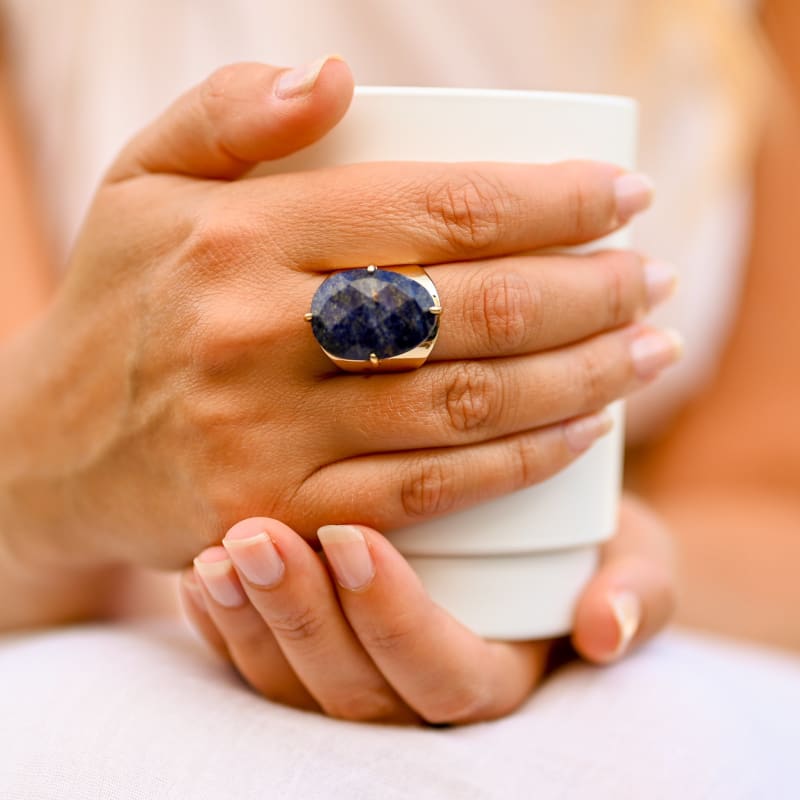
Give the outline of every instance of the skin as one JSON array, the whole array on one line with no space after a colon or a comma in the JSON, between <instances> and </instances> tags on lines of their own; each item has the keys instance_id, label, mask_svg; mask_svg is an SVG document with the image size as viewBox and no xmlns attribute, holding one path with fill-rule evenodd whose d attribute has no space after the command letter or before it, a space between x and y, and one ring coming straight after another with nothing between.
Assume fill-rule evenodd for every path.
<instances>
[{"instance_id":1,"label":"skin","mask_svg":"<svg viewBox=\"0 0 800 800\"><path fill-rule=\"evenodd\" d=\"M679 355L673 339L638 322L651 303L642 256L611 251L589 256L519 255L530 249L586 242L621 226L635 209L616 197L620 168L590 162L543 165L370 164L236 181L252 163L279 156L324 134L345 113L352 91L352 76L343 61L329 60L306 95L282 98L275 92L280 70L255 63L223 69L181 99L123 150L99 189L75 248L67 275L48 311L2 352L4 369L18 378L1 389L0 515L6 559L22 571L108 568L119 563L178 568L240 518L263 510L312 539L319 525L354 521L388 530L542 480L570 462L591 442L575 447L569 424L650 380ZM314 341L301 314L327 270L364 263L368 255L379 264L427 262L451 317L425 370L356 378L333 369ZM660 364L634 362L635 346L644 338L663 347ZM252 300L269 297L270 315Z\"/></svg>"},{"instance_id":2,"label":"skin","mask_svg":"<svg viewBox=\"0 0 800 800\"><path fill-rule=\"evenodd\" d=\"M337 543L321 538L329 568L296 532L274 519L254 518L239 522L223 539L224 548L212 547L199 555L194 570L183 573L181 591L185 612L206 641L232 663L253 689L272 700L350 720L407 723L462 724L494 719L515 710L543 680L551 667L552 641L511 642L487 641L475 635L430 600L410 566L385 538L372 529L359 526L372 562L372 576L354 586L337 566ZM598 664L609 663L650 638L668 620L674 605L671 543L661 520L630 497L622 504L619 533L603 549L600 568L578 602L572 644L583 657ZM284 564L279 580L267 584L247 579L247 568L257 556L258 538L268 536ZM638 619L632 638L624 637L609 600L622 595L636 598ZM230 587L220 603L212 592L217 580L241 586L241 600L228 602Z\"/></svg>"},{"instance_id":3,"label":"skin","mask_svg":"<svg viewBox=\"0 0 800 800\"><path fill-rule=\"evenodd\" d=\"M640 486L672 523L684 556L685 587L680 615L689 622L797 647L797 635L785 610L792 607L792 593L796 588L790 565L800 516L791 498L798 448L789 446L797 429L785 427L793 413L760 414L753 374L766 374L773 385L785 387L784 397L791 398L797 380L776 356L789 351L798 334L797 318L784 300L792 293L775 289L775 276L787 279L782 253L792 252L797 245L790 213L795 159L793 153L797 127L794 110L773 119L762 152L756 186L756 226L749 285L743 302L742 323L736 332L738 346L729 348L718 380L678 426L671 437L642 456L635 471ZM792 10L787 3L768 5L767 30L773 35L779 56L783 53L781 42L788 34ZM760 548L773 570L766 581L752 567L750 535L754 527L761 528L771 547ZM737 448L763 468L759 474L731 466L730 451L718 446L730 444L730 425L748 434L737 439ZM730 406L729 375L748 375L749 380L739 379L737 412L719 418ZM686 465L697 465L696 476L702 491L689 494L689 479L679 475ZM634 516L629 526L623 521L620 536L625 538L647 527ZM777 331L787 347L768 347ZM415 696L408 705L416 714L424 701ZM662 552L647 563L657 565L669 562ZM718 563L725 563L727 570L711 571ZM749 586L746 592L732 590L736 586ZM788 53L797 52L797 46L784 49ZM727 454L715 459L715 452Z\"/></svg>"}]
</instances>

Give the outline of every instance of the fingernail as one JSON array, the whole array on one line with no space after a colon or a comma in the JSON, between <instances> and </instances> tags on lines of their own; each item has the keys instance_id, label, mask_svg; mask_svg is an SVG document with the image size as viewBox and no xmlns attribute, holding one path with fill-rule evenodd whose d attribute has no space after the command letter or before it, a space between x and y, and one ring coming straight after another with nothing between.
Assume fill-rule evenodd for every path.
<instances>
[{"instance_id":1,"label":"fingernail","mask_svg":"<svg viewBox=\"0 0 800 800\"><path fill-rule=\"evenodd\" d=\"M651 205L654 192L654 184L649 177L640 173L626 173L616 178L614 183L617 211L617 217L619 224L623 224L636 214L642 212Z\"/></svg>"},{"instance_id":2,"label":"fingernail","mask_svg":"<svg viewBox=\"0 0 800 800\"><path fill-rule=\"evenodd\" d=\"M360 529L350 525L328 525L320 528L317 533L318 537L339 584L344 588L354 591L364 589L373 579L375 572L374 564L366 541Z\"/></svg>"},{"instance_id":3,"label":"fingernail","mask_svg":"<svg viewBox=\"0 0 800 800\"><path fill-rule=\"evenodd\" d=\"M608 411L604 410L595 414L570 421L564 426L564 435L568 445L575 453L581 453L588 449L596 440L611 430L613 426L613 421Z\"/></svg>"},{"instance_id":4,"label":"fingernail","mask_svg":"<svg viewBox=\"0 0 800 800\"><path fill-rule=\"evenodd\" d=\"M222 606L232 608L244 605L246 597L240 585L232 564L224 548L220 547L213 547L204 551L194 561L195 571L213 599Z\"/></svg>"},{"instance_id":5,"label":"fingernail","mask_svg":"<svg viewBox=\"0 0 800 800\"><path fill-rule=\"evenodd\" d=\"M239 535L234 531L227 535L223 541L223 545L237 568L251 584L265 588L277 585L281 580L285 570L285 566L273 542L266 532L261 532L254 535L246 535L246 531L242 531Z\"/></svg>"},{"instance_id":6,"label":"fingernail","mask_svg":"<svg viewBox=\"0 0 800 800\"><path fill-rule=\"evenodd\" d=\"M201 590L196 580L193 570L188 570L183 573L181 580L189 598L195 607L205 613L209 613Z\"/></svg>"},{"instance_id":7,"label":"fingernail","mask_svg":"<svg viewBox=\"0 0 800 800\"><path fill-rule=\"evenodd\" d=\"M618 627L619 635L618 644L609 659L613 660L619 658L627 650L639 627L641 619L641 604L637 595L627 590L611 592L608 596L609 605Z\"/></svg>"},{"instance_id":8,"label":"fingernail","mask_svg":"<svg viewBox=\"0 0 800 800\"><path fill-rule=\"evenodd\" d=\"M325 64L332 59L342 59L335 55L329 55L302 66L291 69L282 73L278 79L275 89L276 96L282 99L300 98L310 94Z\"/></svg>"},{"instance_id":9,"label":"fingernail","mask_svg":"<svg viewBox=\"0 0 800 800\"><path fill-rule=\"evenodd\" d=\"M644 333L639 335L631 344L630 351L634 368L638 376L642 379L651 379L663 369L679 360L683 351L683 338L674 330L666 329L664 330L648 330Z\"/></svg>"},{"instance_id":10,"label":"fingernail","mask_svg":"<svg viewBox=\"0 0 800 800\"><path fill-rule=\"evenodd\" d=\"M644 268L644 274L648 298L648 306L651 308L663 302L673 295L678 283L678 273L674 266L667 262L659 261L649 261Z\"/></svg>"}]
</instances>

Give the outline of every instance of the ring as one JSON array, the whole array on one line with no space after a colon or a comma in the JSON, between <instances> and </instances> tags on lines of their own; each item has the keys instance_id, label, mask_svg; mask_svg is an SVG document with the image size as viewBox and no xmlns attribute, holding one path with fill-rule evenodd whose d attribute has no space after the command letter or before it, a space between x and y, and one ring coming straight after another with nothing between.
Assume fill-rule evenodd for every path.
<instances>
[{"instance_id":1,"label":"ring","mask_svg":"<svg viewBox=\"0 0 800 800\"><path fill-rule=\"evenodd\" d=\"M409 370L419 368L430 355L439 331L439 320L442 310L435 284L421 266L381 268L371 265L366 267L339 271L328 276L318 288L313 297L310 311L305 316L320 347L336 366L343 370L352 372Z\"/></svg>"}]
</instances>

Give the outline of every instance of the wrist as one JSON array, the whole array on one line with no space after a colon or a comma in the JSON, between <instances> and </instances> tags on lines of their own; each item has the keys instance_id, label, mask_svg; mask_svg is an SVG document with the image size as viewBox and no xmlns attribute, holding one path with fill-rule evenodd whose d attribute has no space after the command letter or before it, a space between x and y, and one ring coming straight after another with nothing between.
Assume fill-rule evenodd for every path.
<instances>
[{"instance_id":1,"label":"wrist","mask_svg":"<svg viewBox=\"0 0 800 800\"><path fill-rule=\"evenodd\" d=\"M0 372L5 378L0 384L0 568L14 570L16 575L33 577L52 568L80 570L105 566L98 552L81 541L77 509L64 459L58 453L71 447L70 432L60 419L59 408L64 402L67 387L58 385L58 370L53 370L48 362L53 360L54 354L45 345L48 339L43 324L37 324L0 347Z\"/></svg>"}]
</instances>

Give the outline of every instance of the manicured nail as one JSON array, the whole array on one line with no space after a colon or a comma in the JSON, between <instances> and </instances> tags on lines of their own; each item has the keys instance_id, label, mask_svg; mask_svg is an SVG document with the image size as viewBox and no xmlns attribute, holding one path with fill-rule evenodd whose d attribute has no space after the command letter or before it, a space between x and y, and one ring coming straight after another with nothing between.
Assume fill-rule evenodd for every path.
<instances>
[{"instance_id":1,"label":"manicured nail","mask_svg":"<svg viewBox=\"0 0 800 800\"><path fill-rule=\"evenodd\" d=\"M671 329L659 330L648 329L631 342L630 351L634 368L638 376L644 380L652 378L666 367L676 362L681 357L683 350L683 340L679 333Z\"/></svg>"},{"instance_id":2,"label":"manicured nail","mask_svg":"<svg viewBox=\"0 0 800 800\"><path fill-rule=\"evenodd\" d=\"M611 661L618 658L627 650L639 627L641 619L641 604L637 595L626 590L609 593L608 601L619 630L619 641L614 651L610 656Z\"/></svg>"},{"instance_id":3,"label":"manicured nail","mask_svg":"<svg viewBox=\"0 0 800 800\"><path fill-rule=\"evenodd\" d=\"M328 61L340 57L333 55L329 55L299 67L283 72L280 76L275 87L275 95L282 99L300 98L310 94L323 68Z\"/></svg>"},{"instance_id":4,"label":"manicured nail","mask_svg":"<svg viewBox=\"0 0 800 800\"><path fill-rule=\"evenodd\" d=\"M246 601L246 597L240 585L232 564L224 548L220 547L212 547L204 551L193 561L197 575L204 585L213 599L222 606L232 608L243 605Z\"/></svg>"},{"instance_id":5,"label":"manicured nail","mask_svg":"<svg viewBox=\"0 0 800 800\"><path fill-rule=\"evenodd\" d=\"M613 421L608 411L604 410L595 414L570 421L564 426L564 435L568 445L575 453L581 453L588 449L596 440L610 431L613 426Z\"/></svg>"},{"instance_id":6,"label":"manicured nail","mask_svg":"<svg viewBox=\"0 0 800 800\"><path fill-rule=\"evenodd\" d=\"M648 306L651 308L665 301L674 294L678 281L678 273L674 266L666 262L660 261L649 261L644 268L644 274L648 298Z\"/></svg>"},{"instance_id":7,"label":"manicured nail","mask_svg":"<svg viewBox=\"0 0 800 800\"><path fill-rule=\"evenodd\" d=\"M246 531L237 534L235 530L224 538L223 544L237 568L249 582L257 586L268 588L277 585L282 579L285 569L284 564L273 542L266 532L261 532L254 535L247 535Z\"/></svg>"},{"instance_id":8,"label":"manicured nail","mask_svg":"<svg viewBox=\"0 0 800 800\"><path fill-rule=\"evenodd\" d=\"M617 219L619 223L623 224L636 214L642 212L651 205L654 192L654 184L648 176L638 173L626 173L616 178L614 183L617 211Z\"/></svg>"},{"instance_id":9,"label":"manicured nail","mask_svg":"<svg viewBox=\"0 0 800 800\"><path fill-rule=\"evenodd\" d=\"M193 570L186 570L181 577L182 583L190 600L197 609L207 614L208 610L201 590L196 580Z\"/></svg>"},{"instance_id":10,"label":"manicured nail","mask_svg":"<svg viewBox=\"0 0 800 800\"><path fill-rule=\"evenodd\" d=\"M328 525L320 528L317 533L318 537L339 584L344 588L355 591L366 588L373 579L375 572L374 564L366 541L360 529L350 525Z\"/></svg>"}]
</instances>

